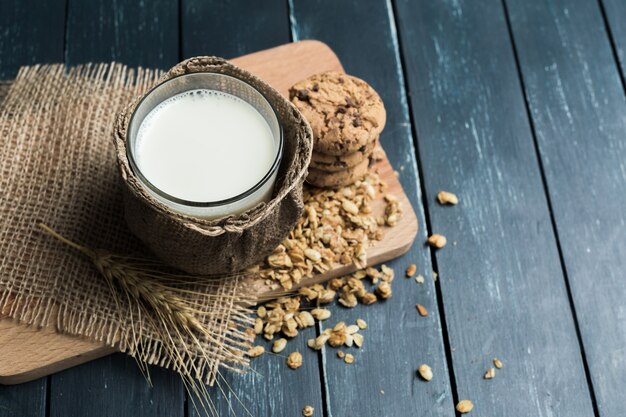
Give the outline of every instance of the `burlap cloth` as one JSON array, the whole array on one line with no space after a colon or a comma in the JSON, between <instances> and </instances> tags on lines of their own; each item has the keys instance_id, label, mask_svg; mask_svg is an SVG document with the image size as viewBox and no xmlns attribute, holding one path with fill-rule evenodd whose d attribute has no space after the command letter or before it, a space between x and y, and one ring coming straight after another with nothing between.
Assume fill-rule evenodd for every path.
<instances>
[{"instance_id":1,"label":"burlap cloth","mask_svg":"<svg viewBox=\"0 0 626 417\"><path fill-rule=\"evenodd\" d=\"M3 314L34 325L54 324L60 332L85 336L119 348L147 363L171 366L158 335L135 314L119 315L109 287L87 259L42 232L36 225L41 221L75 242L94 248L104 248L115 253L151 256L127 228L123 215L122 185L112 136L116 115L136 97L146 91L162 75L155 70L132 70L120 64L100 64L67 69L61 65L23 67L0 105L0 296L0 310ZM203 340L205 351L212 354L206 359L191 352L184 360L194 363L202 373L196 377L213 383L220 366L232 369L245 368L248 363L244 353L249 339L242 330L249 325L248 307L254 298L236 277L199 284L193 289L204 293L200 300L203 309L212 313L199 317L212 332L214 341ZM201 225L203 232L226 227L225 223ZM132 337L140 334L139 342ZM189 219L176 220L181 224Z\"/></svg>"}]
</instances>

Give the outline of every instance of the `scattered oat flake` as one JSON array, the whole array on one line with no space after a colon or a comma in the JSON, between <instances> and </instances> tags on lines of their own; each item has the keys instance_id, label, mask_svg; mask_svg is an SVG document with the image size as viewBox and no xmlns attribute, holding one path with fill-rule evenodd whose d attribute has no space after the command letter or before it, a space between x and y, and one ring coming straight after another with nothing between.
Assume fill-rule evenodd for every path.
<instances>
[{"instance_id":1,"label":"scattered oat flake","mask_svg":"<svg viewBox=\"0 0 626 417\"><path fill-rule=\"evenodd\" d=\"M355 359L353 355L348 353L349 354L346 354L344 358L344 362L348 364L353 364Z\"/></svg>"},{"instance_id":2,"label":"scattered oat flake","mask_svg":"<svg viewBox=\"0 0 626 417\"><path fill-rule=\"evenodd\" d=\"M456 405L456 409L458 412L463 414L468 413L472 410L474 406L472 402L469 400L462 400Z\"/></svg>"},{"instance_id":3,"label":"scattered oat flake","mask_svg":"<svg viewBox=\"0 0 626 417\"><path fill-rule=\"evenodd\" d=\"M503 367L503 363L497 358L494 358L493 361L494 366L498 369L501 369Z\"/></svg>"},{"instance_id":4,"label":"scattered oat flake","mask_svg":"<svg viewBox=\"0 0 626 417\"><path fill-rule=\"evenodd\" d=\"M302 364L302 356L299 352L295 351L290 354L287 359L287 364L291 369L295 369L299 368Z\"/></svg>"},{"instance_id":5,"label":"scattered oat flake","mask_svg":"<svg viewBox=\"0 0 626 417\"><path fill-rule=\"evenodd\" d=\"M446 245L447 241L446 237L440 234L433 234L427 239L427 243L431 246L440 249L442 248Z\"/></svg>"},{"instance_id":6,"label":"scattered oat flake","mask_svg":"<svg viewBox=\"0 0 626 417\"><path fill-rule=\"evenodd\" d=\"M361 348L363 344L364 340L363 335L357 333L352 335L354 343L358 348Z\"/></svg>"},{"instance_id":7,"label":"scattered oat flake","mask_svg":"<svg viewBox=\"0 0 626 417\"><path fill-rule=\"evenodd\" d=\"M447 204L454 205L458 204L458 197L454 194L450 192L444 191L440 191L437 196L439 203L443 205Z\"/></svg>"},{"instance_id":8,"label":"scattered oat flake","mask_svg":"<svg viewBox=\"0 0 626 417\"><path fill-rule=\"evenodd\" d=\"M367 324L365 320L361 319L357 319L356 321L356 325L362 330L367 328Z\"/></svg>"},{"instance_id":9,"label":"scattered oat flake","mask_svg":"<svg viewBox=\"0 0 626 417\"><path fill-rule=\"evenodd\" d=\"M416 264L412 264L408 266L406 270L406 277L409 278L413 276L416 272L417 267Z\"/></svg>"},{"instance_id":10,"label":"scattered oat flake","mask_svg":"<svg viewBox=\"0 0 626 417\"><path fill-rule=\"evenodd\" d=\"M416 282L420 284L423 284L425 281L425 277L424 279L423 275L417 275L415 278Z\"/></svg>"},{"instance_id":11,"label":"scattered oat flake","mask_svg":"<svg viewBox=\"0 0 626 417\"><path fill-rule=\"evenodd\" d=\"M340 349L337 353L337 356L341 359L343 359L345 357L345 353L342 351Z\"/></svg>"},{"instance_id":12,"label":"scattered oat flake","mask_svg":"<svg viewBox=\"0 0 626 417\"><path fill-rule=\"evenodd\" d=\"M312 407L313 406L307 405L303 408L302 413L302 415L305 417L309 417L313 416L314 412L314 408Z\"/></svg>"},{"instance_id":13,"label":"scattered oat flake","mask_svg":"<svg viewBox=\"0 0 626 417\"><path fill-rule=\"evenodd\" d=\"M426 381L430 381L433 377L433 373L431 368L427 365L423 364L418 367L418 372L421 377Z\"/></svg>"},{"instance_id":14,"label":"scattered oat flake","mask_svg":"<svg viewBox=\"0 0 626 417\"><path fill-rule=\"evenodd\" d=\"M253 358L260 356L264 353L265 349L263 346L258 345L249 349L248 353L248 357L249 356Z\"/></svg>"},{"instance_id":15,"label":"scattered oat flake","mask_svg":"<svg viewBox=\"0 0 626 417\"><path fill-rule=\"evenodd\" d=\"M495 376L495 369L493 368L489 368L484 375L484 379L493 379Z\"/></svg>"},{"instance_id":16,"label":"scattered oat flake","mask_svg":"<svg viewBox=\"0 0 626 417\"><path fill-rule=\"evenodd\" d=\"M420 304L416 304L416 308L419 313L422 317L424 317L428 316L428 311L424 306Z\"/></svg>"},{"instance_id":17,"label":"scattered oat flake","mask_svg":"<svg viewBox=\"0 0 626 417\"><path fill-rule=\"evenodd\" d=\"M283 338L280 338L274 342L272 348L272 352L277 353L278 353L282 352L285 348L287 344L287 340Z\"/></svg>"}]
</instances>

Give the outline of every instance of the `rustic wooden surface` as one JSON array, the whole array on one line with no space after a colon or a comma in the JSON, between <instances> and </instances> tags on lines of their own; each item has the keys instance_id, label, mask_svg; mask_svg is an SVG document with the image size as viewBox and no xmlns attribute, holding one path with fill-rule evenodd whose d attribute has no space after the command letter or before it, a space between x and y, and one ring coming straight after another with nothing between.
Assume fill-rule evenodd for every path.
<instances>
[{"instance_id":1,"label":"rustic wooden surface","mask_svg":"<svg viewBox=\"0 0 626 417\"><path fill-rule=\"evenodd\" d=\"M602 14L596 2L556 0L547 13L542 13L539 1L508 2L511 22L526 98L531 115L553 218L552 222L558 236L563 269L568 279L592 389L599 416L626 415L626 404L623 400L626 384L626 319L623 313L626 293L626 105L620 70L609 42ZM626 2L610 2L607 16L615 18L618 24L623 24L616 9L620 4L622 19L626 10ZM615 28L621 46L625 39L620 26ZM536 31L525 31L525 27L537 27ZM533 47L541 40L542 48Z\"/></svg>"},{"instance_id":2,"label":"rustic wooden surface","mask_svg":"<svg viewBox=\"0 0 626 417\"><path fill-rule=\"evenodd\" d=\"M371 326L353 367L338 363L331 349L318 355L302 345L315 328L290 347L306 354L304 367L295 372L284 366L283 358L270 355L253 363L260 373L226 378L254 416L297 416L307 402L316 408L315 416L455 416L454 402L463 396L476 404L472 416L614 416L624 414L623 390L626 380L624 304L625 221L624 80L626 40L626 4L620 0L501 0L414 1L408 0L285 0L258 7L251 0L149 2L141 9L132 0L103 1L65 0L29 2L6 0L0 3L0 78L12 78L19 65L35 62L93 60L121 59L124 63L166 67L193 54L215 54L231 57L295 40L318 37L336 50L347 71L366 78L382 93L391 118L382 140L419 217L428 220L417 241L433 230L447 234L450 244L435 254L417 242L406 256L392 264L398 274L412 261L429 280L422 286L397 277L394 297L388 302L353 310L333 309L333 321L363 316ZM0 387L0 416L104 416L193 415L180 383L155 367L158 387L149 390L130 358L117 354L23 385ZM457 192L462 200L458 207L439 207L434 196L441 187ZM217 389L214 396L220 415L247 415L242 405L230 406ZM414 377L414 370L422 360L432 365L436 377L427 385ZM481 377L496 354L506 363L491 382ZM432 315L424 322L413 314L416 301L429 307ZM431 269L440 272L439 280L433 284ZM87 23L82 30L67 26Z\"/></svg>"},{"instance_id":3,"label":"rustic wooden surface","mask_svg":"<svg viewBox=\"0 0 626 417\"><path fill-rule=\"evenodd\" d=\"M422 2L418 8L409 0L397 2L400 37L404 50L412 113L415 124L426 192L430 197L440 189L460 190L462 210L449 210L429 200L430 228L447 236L453 245L435 254L446 319L457 399L470 399L476 404L475 413L499 416L537 416L541 415L592 416L593 410L578 338L540 169L508 30L508 18L499 1ZM493 357L499 357L506 365L492 381L481 380ZM541 9L547 13L551 6L545 5Z\"/></svg>"}]
</instances>

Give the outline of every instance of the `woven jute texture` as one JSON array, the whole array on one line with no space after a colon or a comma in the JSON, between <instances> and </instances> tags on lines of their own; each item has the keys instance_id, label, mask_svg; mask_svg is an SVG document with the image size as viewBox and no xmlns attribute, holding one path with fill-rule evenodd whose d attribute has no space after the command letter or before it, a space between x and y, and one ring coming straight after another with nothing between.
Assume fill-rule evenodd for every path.
<instances>
[{"instance_id":1,"label":"woven jute texture","mask_svg":"<svg viewBox=\"0 0 626 417\"><path fill-rule=\"evenodd\" d=\"M263 94L275 110L283 130L284 148L272 199L267 203L262 203L242 214L215 220L198 219L174 212L151 196L144 188L131 168L127 159L126 135L132 114L142 97L134 101L118 118L116 128L117 155L126 186L125 205L127 222L131 229L159 258L176 267L191 273L202 274L228 273L238 271L262 259L285 239L303 212L302 189L312 152L312 133L308 124L294 106L278 92L260 79L218 57L195 57L179 63L164 75L159 83L184 74L199 72L210 72L230 75L245 81Z\"/></svg>"},{"instance_id":2,"label":"woven jute texture","mask_svg":"<svg viewBox=\"0 0 626 417\"><path fill-rule=\"evenodd\" d=\"M155 83L162 74L148 70L132 70L116 63L67 68L60 65L23 67L8 90L0 88L0 95L6 95L0 104L0 292L0 312L32 325L54 325L61 332L85 336L118 348L148 363L173 367L160 333L149 325L149 317L140 316L130 304L123 309L129 314L121 314L111 289L86 258L42 232L36 225L41 222L47 224L68 238L83 245L122 254L143 257L153 256L131 232L124 221L123 189L140 198L146 198L136 187L122 155L122 170L128 181L121 182L113 137L116 114ZM193 351L185 353L184 361L198 371L194 377L212 383L221 367L240 370L248 365L245 352L249 338L243 331L250 324L249 309L255 294L248 294L240 278L236 277L181 284L193 290L181 294L188 302L207 313L197 316L212 334L201 340L202 351L211 353L205 357ZM166 213L171 219L171 227L184 233L190 227L200 235L219 235L241 227L240 220L230 219L223 222L194 222ZM165 209L151 204L130 203L131 221L151 213L163 213ZM246 223L262 222L265 217L256 212L247 214ZM282 175L278 195L284 192L283 184L292 181Z\"/></svg>"}]
</instances>

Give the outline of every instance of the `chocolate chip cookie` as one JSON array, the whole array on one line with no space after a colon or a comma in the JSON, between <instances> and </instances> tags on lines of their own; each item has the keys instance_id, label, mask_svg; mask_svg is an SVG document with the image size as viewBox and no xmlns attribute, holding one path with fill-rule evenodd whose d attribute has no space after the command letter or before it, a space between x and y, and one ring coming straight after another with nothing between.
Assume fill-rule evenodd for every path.
<instances>
[{"instance_id":1,"label":"chocolate chip cookie","mask_svg":"<svg viewBox=\"0 0 626 417\"><path fill-rule=\"evenodd\" d=\"M333 188L342 187L353 183L364 176L368 171L370 159L366 158L355 166L341 171L333 172L324 171L313 168L309 168L307 182L312 185L323 188Z\"/></svg>"},{"instance_id":2,"label":"chocolate chip cookie","mask_svg":"<svg viewBox=\"0 0 626 417\"><path fill-rule=\"evenodd\" d=\"M361 79L338 72L327 72L314 75L294 85L290 90L290 98L293 104L299 109L311 126L314 136L314 151L325 154L339 156L356 152L376 139L385 126L386 114L382 100L373 88Z\"/></svg>"},{"instance_id":3,"label":"chocolate chip cookie","mask_svg":"<svg viewBox=\"0 0 626 417\"><path fill-rule=\"evenodd\" d=\"M334 155L328 155L317 152L313 152L310 166L313 168L329 172L335 172L344 170L355 166L371 155L378 141L376 140L365 145L355 152L340 156Z\"/></svg>"}]
</instances>

